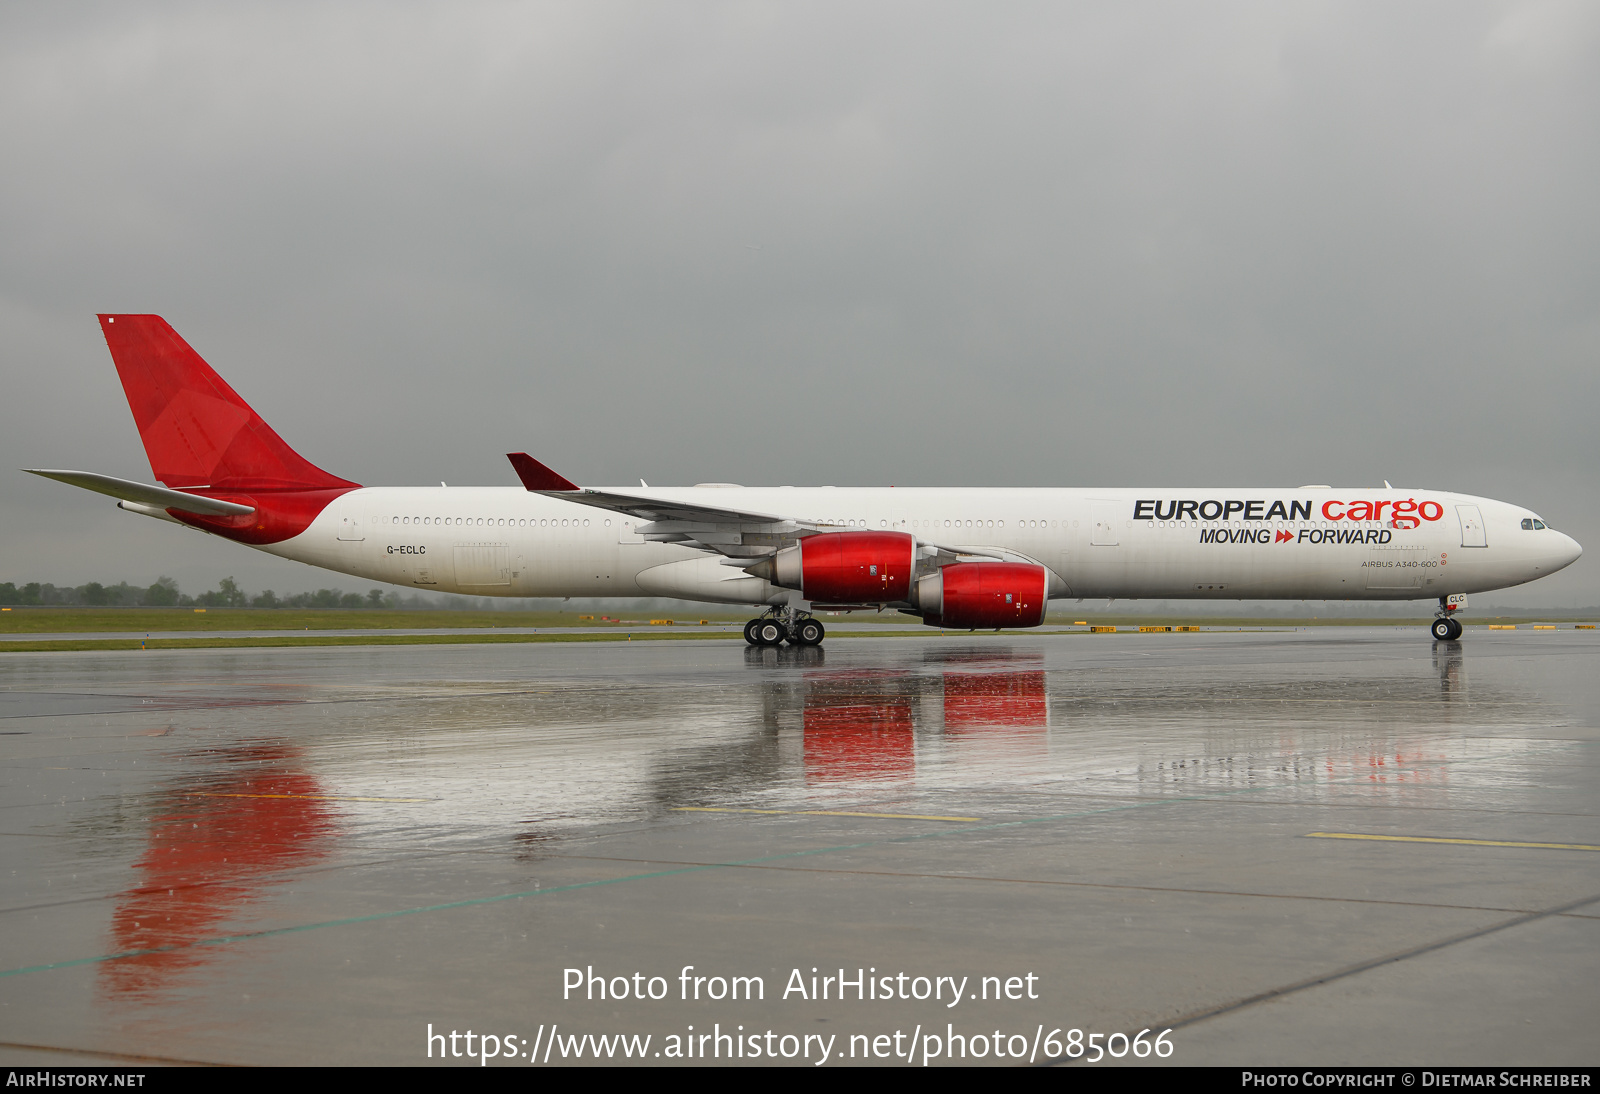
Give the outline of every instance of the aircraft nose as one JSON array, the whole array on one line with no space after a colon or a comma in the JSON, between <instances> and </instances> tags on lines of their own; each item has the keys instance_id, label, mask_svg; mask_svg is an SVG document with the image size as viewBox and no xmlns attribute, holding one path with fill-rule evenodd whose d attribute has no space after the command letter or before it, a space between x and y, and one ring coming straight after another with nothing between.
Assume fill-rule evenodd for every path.
<instances>
[{"instance_id":1,"label":"aircraft nose","mask_svg":"<svg viewBox=\"0 0 1600 1094\"><path fill-rule=\"evenodd\" d=\"M1570 536L1557 532L1547 547L1548 568L1547 572L1552 572L1566 567L1578 559L1583 553L1582 547Z\"/></svg>"},{"instance_id":2,"label":"aircraft nose","mask_svg":"<svg viewBox=\"0 0 1600 1094\"><path fill-rule=\"evenodd\" d=\"M1571 537L1561 533L1561 548L1559 566L1564 567L1577 560L1583 553L1582 547Z\"/></svg>"}]
</instances>

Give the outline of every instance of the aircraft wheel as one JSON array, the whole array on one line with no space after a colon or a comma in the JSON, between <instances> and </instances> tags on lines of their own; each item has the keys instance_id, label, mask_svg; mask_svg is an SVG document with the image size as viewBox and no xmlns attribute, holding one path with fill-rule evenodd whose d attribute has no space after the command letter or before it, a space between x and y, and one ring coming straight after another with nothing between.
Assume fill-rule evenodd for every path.
<instances>
[{"instance_id":1,"label":"aircraft wheel","mask_svg":"<svg viewBox=\"0 0 1600 1094\"><path fill-rule=\"evenodd\" d=\"M760 619L755 622L754 632L758 645L774 647L782 644L787 636L787 630L782 623L774 619Z\"/></svg>"},{"instance_id":2,"label":"aircraft wheel","mask_svg":"<svg viewBox=\"0 0 1600 1094\"><path fill-rule=\"evenodd\" d=\"M757 646L761 644L756 634L756 629L762 620L759 619L751 619L744 626L744 638L747 643L752 646Z\"/></svg>"},{"instance_id":3,"label":"aircraft wheel","mask_svg":"<svg viewBox=\"0 0 1600 1094\"><path fill-rule=\"evenodd\" d=\"M1450 618L1447 620L1451 627L1450 640L1454 641L1460 639L1464 631L1464 626L1458 619Z\"/></svg>"},{"instance_id":4,"label":"aircraft wheel","mask_svg":"<svg viewBox=\"0 0 1600 1094\"><path fill-rule=\"evenodd\" d=\"M1431 631L1435 640L1444 641L1454 640L1457 636L1457 630L1454 620L1447 618L1439 618L1434 621L1431 627Z\"/></svg>"},{"instance_id":5,"label":"aircraft wheel","mask_svg":"<svg viewBox=\"0 0 1600 1094\"><path fill-rule=\"evenodd\" d=\"M821 644L825 636L825 628L820 622L814 619L805 619L798 624L792 638L798 644L802 646L816 646Z\"/></svg>"}]
</instances>

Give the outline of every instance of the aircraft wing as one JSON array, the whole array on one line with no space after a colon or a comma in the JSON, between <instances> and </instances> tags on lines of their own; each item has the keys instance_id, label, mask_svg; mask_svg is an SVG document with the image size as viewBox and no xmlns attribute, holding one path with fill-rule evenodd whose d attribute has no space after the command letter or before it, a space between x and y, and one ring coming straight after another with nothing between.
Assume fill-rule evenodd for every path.
<instances>
[{"instance_id":1,"label":"aircraft wing","mask_svg":"<svg viewBox=\"0 0 1600 1094\"><path fill-rule=\"evenodd\" d=\"M673 499L667 496L670 492L628 494L589 489L574 491L532 491L541 494L633 516L642 521L690 522L700 524L794 524L781 515L713 506Z\"/></svg>"},{"instance_id":2,"label":"aircraft wing","mask_svg":"<svg viewBox=\"0 0 1600 1094\"><path fill-rule=\"evenodd\" d=\"M28 473L48 478L112 497L162 510L171 509L202 515L240 515L256 512L254 507L100 474L72 470L24 469Z\"/></svg>"},{"instance_id":3,"label":"aircraft wing","mask_svg":"<svg viewBox=\"0 0 1600 1094\"><path fill-rule=\"evenodd\" d=\"M716 506L672 497L674 491L643 488L637 493L581 488L524 453L507 454L528 491L627 515L641 522L636 530L649 541L671 542L724 555L726 566L745 566L814 533L844 530L834 525L792 518L783 514ZM917 537L923 548L932 548L945 561L967 558L1023 558L998 549L937 543Z\"/></svg>"},{"instance_id":4,"label":"aircraft wing","mask_svg":"<svg viewBox=\"0 0 1600 1094\"><path fill-rule=\"evenodd\" d=\"M672 496L677 491L642 487L637 493L581 488L524 453L507 455L528 491L629 516L639 522L636 529L646 540L677 543L747 562L761 558L816 531L828 530L827 526L808 521L798 521L781 514L711 505Z\"/></svg>"}]
</instances>

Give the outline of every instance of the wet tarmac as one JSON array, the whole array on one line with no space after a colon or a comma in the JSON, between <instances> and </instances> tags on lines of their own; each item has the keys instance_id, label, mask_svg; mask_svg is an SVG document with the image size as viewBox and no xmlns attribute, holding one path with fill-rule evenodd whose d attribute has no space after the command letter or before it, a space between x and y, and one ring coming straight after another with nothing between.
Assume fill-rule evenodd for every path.
<instances>
[{"instance_id":1,"label":"wet tarmac","mask_svg":"<svg viewBox=\"0 0 1600 1094\"><path fill-rule=\"evenodd\" d=\"M1600 996L1599 641L1593 632L1497 632L1437 646L1416 630L1339 628L1288 633L854 638L813 650L747 650L740 641L7 654L0 663L0 1061L35 1064L146 1062L417 1064L463 1064L494 1047L493 1066L545 1066L601 1058L694 1063L864 1063L1037 1063L1081 1034L1165 1035L1172 1064L1595 1064Z\"/></svg>"}]
</instances>

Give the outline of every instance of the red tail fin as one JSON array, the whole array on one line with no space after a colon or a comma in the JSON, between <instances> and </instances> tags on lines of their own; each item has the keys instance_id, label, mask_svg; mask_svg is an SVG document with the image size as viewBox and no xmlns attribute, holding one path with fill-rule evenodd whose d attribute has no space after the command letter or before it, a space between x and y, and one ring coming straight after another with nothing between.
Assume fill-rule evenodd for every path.
<instances>
[{"instance_id":1,"label":"red tail fin","mask_svg":"<svg viewBox=\"0 0 1600 1094\"><path fill-rule=\"evenodd\" d=\"M100 315L102 328L129 402L156 479L170 487L246 491L351 488L358 485L321 470L294 452L162 318L152 315Z\"/></svg>"}]
</instances>

